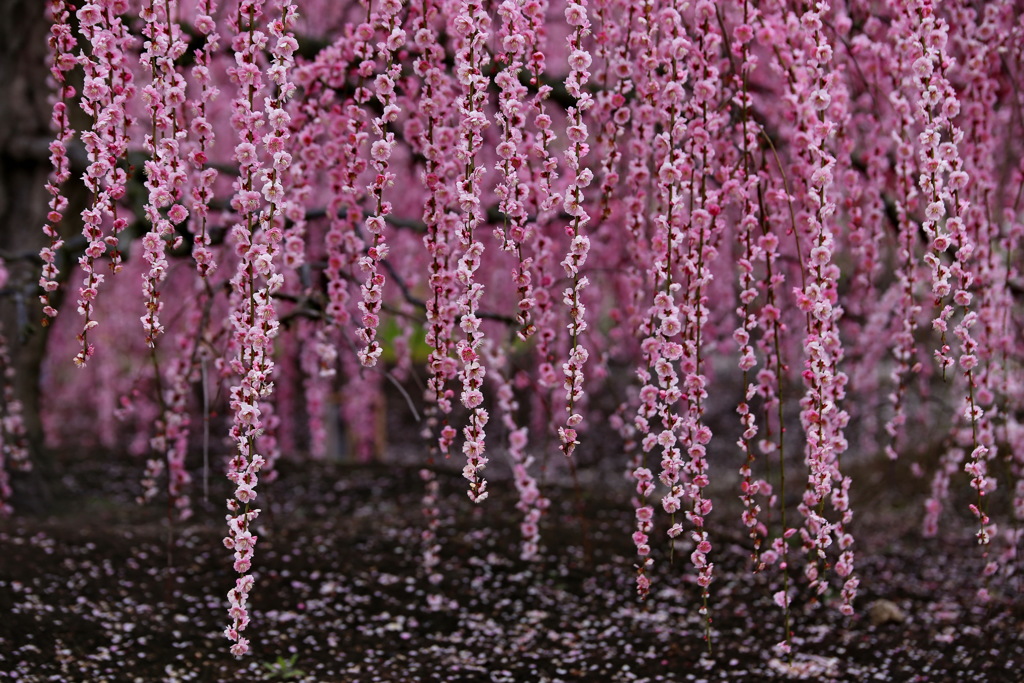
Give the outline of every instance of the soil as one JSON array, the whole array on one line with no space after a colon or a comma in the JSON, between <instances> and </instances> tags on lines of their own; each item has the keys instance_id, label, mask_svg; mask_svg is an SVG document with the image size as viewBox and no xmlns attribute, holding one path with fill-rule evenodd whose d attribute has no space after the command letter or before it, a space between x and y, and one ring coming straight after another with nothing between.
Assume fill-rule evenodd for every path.
<instances>
[{"instance_id":1,"label":"soil","mask_svg":"<svg viewBox=\"0 0 1024 683\"><path fill-rule=\"evenodd\" d=\"M0 522L0 679L27 681L549 681L759 681L801 679L824 681L1024 681L1024 609L1021 578L1007 570L982 578L983 560L968 528L948 530L937 540L919 535L920 506L875 500L855 525L861 588L854 617L843 617L831 603L838 597L828 592L819 604L799 591L792 607L792 657L772 648L783 639L783 613L771 599L781 582L778 569L752 575L746 540L725 530L713 536L716 579L711 588L711 652L707 646L687 545L680 543L673 563L659 548L650 597L642 603L635 595L631 505L616 487L585 484L577 501L571 487L547 487L554 503L542 522L545 549L533 563L519 559L514 489L510 481L493 481L493 497L477 507L468 501L455 468L442 471L441 584L431 585L420 568L423 486L415 465L281 464L279 480L262 487L251 626L252 654L237 660L228 653L226 594L234 582L228 551L221 546L223 503L197 501L193 519L173 526L173 541L159 504L136 505L140 463L107 455L66 462L57 504L45 516L21 513ZM718 506L708 524L734 514ZM985 605L975 599L982 586L993 596ZM585 543L578 510L586 511Z\"/></svg>"}]
</instances>

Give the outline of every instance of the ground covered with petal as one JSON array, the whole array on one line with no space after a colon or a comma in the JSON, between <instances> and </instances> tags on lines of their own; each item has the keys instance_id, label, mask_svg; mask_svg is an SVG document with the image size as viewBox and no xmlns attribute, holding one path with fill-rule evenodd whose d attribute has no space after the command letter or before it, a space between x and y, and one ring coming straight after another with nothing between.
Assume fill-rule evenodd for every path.
<instances>
[{"instance_id":1,"label":"ground covered with petal","mask_svg":"<svg viewBox=\"0 0 1024 683\"><path fill-rule=\"evenodd\" d=\"M724 520L716 537L710 654L686 544L657 557L650 599L639 603L633 587L632 507L616 488L585 483L580 497L552 486L553 506L542 522L546 548L534 563L520 560L511 482L493 482L494 497L478 507L466 501L458 474L442 471L441 584L430 584L421 568L422 488L417 466L283 466L281 479L264 487L251 623L252 655L237 660L228 653L226 595L234 580L217 504L199 502L193 520L175 524L173 542L159 506L136 507L137 463L91 458L69 467L57 489L59 500L46 515L22 513L1 522L0 543L0 679L28 681L604 681L791 680L1024 681L1024 617L1020 577L998 575L987 580L993 599L984 606L975 601L983 563L967 529L936 539L922 539L917 531L919 511L887 502L862 515L857 531L861 588L855 617L844 617L831 607L797 598L793 606L793 656L787 659L772 649L783 638L783 616L770 597L778 588L778 573L751 575L745 541ZM577 511L585 510L585 535ZM722 507L711 519L732 514Z\"/></svg>"}]
</instances>

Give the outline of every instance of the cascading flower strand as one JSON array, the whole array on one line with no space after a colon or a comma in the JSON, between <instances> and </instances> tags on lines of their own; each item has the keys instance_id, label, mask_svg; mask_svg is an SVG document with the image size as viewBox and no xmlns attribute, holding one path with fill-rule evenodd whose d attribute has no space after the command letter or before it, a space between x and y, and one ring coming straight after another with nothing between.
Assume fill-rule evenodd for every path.
<instances>
[{"instance_id":1,"label":"cascading flower strand","mask_svg":"<svg viewBox=\"0 0 1024 683\"><path fill-rule=\"evenodd\" d=\"M583 166L582 160L589 150L587 126L582 117L593 105L593 96L584 89L590 77L591 55L584 49L583 40L591 32L586 0L569 3L565 11L566 22L574 29L568 40L570 73L565 83L567 91L577 102L569 108L566 137L572 145L565 152L566 166L572 174L565 196L564 210L571 218L571 227L565 229L571 240L569 251L561 264L572 285L563 292L563 302L569 307L570 321L568 327L571 340L568 358L563 367L567 420L558 430L562 453L570 458L578 443L577 427L582 423L583 417L577 410L577 405L583 398L583 371L590 354L580 341L580 337L587 328L582 293L590 281L579 273L586 262L590 246L589 237L582 232L591 219L584 204L584 192L593 180L593 171Z\"/></svg>"},{"instance_id":2,"label":"cascading flower strand","mask_svg":"<svg viewBox=\"0 0 1024 683\"><path fill-rule=\"evenodd\" d=\"M528 561L537 560L541 542L540 529L541 518L550 505L550 500L543 495L536 479L529 470L535 463L535 458L527 452L529 429L517 422L516 415L520 407L515 395L514 380L506 376L512 369L502 349L494 345L489 345L487 359L490 367L496 370L491 374L492 380L497 386L496 397L501 421L508 433L508 452L512 467L514 485L519 497L515 508L524 515L519 525L521 535L520 559Z\"/></svg>"},{"instance_id":3,"label":"cascading flower strand","mask_svg":"<svg viewBox=\"0 0 1024 683\"><path fill-rule=\"evenodd\" d=\"M686 409L681 422L682 443L689 457L685 467L687 477L681 488L691 503L685 517L694 526L691 534L695 547L690 560L698 571L697 582L701 589L702 605L699 612L705 617L705 638L710 646L709 586L713 579L714 564L709 561L711 543L705 520L714 507L704 491L710 482L707 448L713 434L704 419L707 395L704 362L707 323L709 315L706 299L713 277L711 269L717 254L716 245L721 228L720 190L708 182L720 163L710 142L724 123L715 110L719 69L715 62L722 40L713 2L702 0L695 5L695 18L700 24L700 36L694 49L689 50L689 70L693 79L693 96L686 103L688 121L683 159L689 160L689 170L682 163L676 169L689 190L689 216L684 220L681 238L686 247L680 266L686 282L682 312L685 319L680 366L683 375L682 396Z\"/></svg>"},{"instance_id":4,"label":"cascading flower strand","mask_svg":"<svg viewBox=\"0 0 1024 683\"><path fill-rule=\"evenodd\" d=\"M127 171L118 163L124 158L128 148L128 130L131 118L126 104L134 95L133 75L127 64L127 30L120 15L127 11L127 0L107 0L84 4L77 13L81 34L92 48L91 55L82 55L79 59L85 73L82 89L81 107L92 119L91 130L82 133L89 164L83 179L92 196L90 206L82 212L83 234L89 244L78 261L85 278L78 295L78 310L84 319L80 335L81 349L75 357L76 366L85 366L95 350L89 339L89 333L99 322L94 318L96 297L106 276L98 271L98 261L110 251L110 268L113 274L121 269L118 236L127 226L127 218L117 216L117 202L126 195ZM110 234L104 235L104 224L112 220Z\"/></svg>"},{"instance_id":5,"label":"cascading flower strand","mask_svg":"<svg viewBox=\"0 0 1024 683\"><path fill-rule=\"evenodd\" d=\"M529 205L533 210L533 225L526 234L532 238L531 262L528 269L533 287L531 318L536 329L534 355L537 361L537 383L539 387L535 400L538 415L535 433L540 433L542 421L554 424L555 429L563 425L552 409L550 395L559 384L559 376L555 369L557 335L555 331L556 320L555 301L550 289L555 281L555 240L543 227L550 224L563 198L558 188L559 162L555 147L558 137L553 128L554 121L548 110L547 103L553 91L547 72L546 18L551 7L548 0L525 3L523 9L533 49L526 66L530 85L536 89L530 102L527 132L524 136L527 150L525 175L531 191ZM521 260L519 271L523 270L525 264Z\"/></svg>"},{"instance_id":6,"label":"cascading flower strand","mask_svg":"<svg viewBox=\"0 0 1024 683\"><path fill-rule=\"evenodd\" d=\"M475 229L484 219L481 184L485 168L476 160L483 143L483 134L489 123L486 110L488 80L483 74L486 58L485 45L488 39L490 19L479 0L459 0L456 14L452 20L455 31L463 43L456 53L456 74L464 90L458 101L459 120L459 139L455 155L464 165L463 173L457 180L456 198L463 213L463 222L458 231L458 239L463 250L457 266L456 277L463 290L457 301L465 338L458 341L456 351L463 363L460 378L462 385L461 402L471 413L463 431L465 438L463 449L467 462L462 475L470 482L469 497L475 502L482 502L487 496L486 481L480 474L488 462L485 452L485 428L489 415L484 405L482 389L486 371L482 361L480 348L484 338L480 319L477 314L484 284L475 280L475 273L480 268L484 245L476 238Z\"/></svg>"},{"instance_id":7,"label":"cascading flower strand","mask_svg":"<svg viewBox=\"0 0 1024 683\"><path fill-rule=\"evenodd\" d=\"M733 40L740 53L740 71L736 76L740 82L738 100L741 111L741 154L736 171L736 188L741 198L742 209L738 227L742 252L738 262L739 307L735 310L740 322L732 336L739 349L739 368L743 374L744 395L736 409L743 430L737 443L746 457L738 473L742 476L741 497L744 508L741 518L752 542L752 560L755 573L766 567L760 552L767 535L767 527L759 517L762 510L757 500L758 494L770 496L771 485L762 479L755 479L753 471L757 450L755 440L759 431L755 411L750 404L757 394L757 384L751 380L750 373L758 363L753 342L759 326L757 315L750 309L758 296L755 273L755 264L762 255L762 250L755 237L758 226L757 205L758 176L754 170L752 155L757 146L756 123L750 120L751 97L748 89L750 73L755 65L751 63L750 46L754 33L751 24L751 9L749 0L738 0L742 10L742 22L733 29Z\"/></svg>"},{"instance_id":8,"label":"cascading flower strand","mask_svg":"<svg viewBox=\"0 0 1024 683\"><path fill-rule=\"evenodd\" d=\"M830 317L821 317L822 308L812 305L811 316L820 322L819 340L828 355L831 366L823 374L823 401L819 407L819 419L827 422L830 444L827 448L828 475L830 500L833 508L841 516L831 529L841 553L834 566L835 574L843 581L840 611L847 616L853 615L853 603L860 580L853 574L854 554L851 548L854 539L847 529L853 517L849 507L849 488L852 480L840 471L840 458L848 446L844 433L850 415L841 407L849 377L839 369L844 353L837 323L845 311L836 304L839 267L832 262L833 256L829 253L827 260L822 250L835 251L835 235L826 227L836 210L835 202L829 200L830 180L834 180L838 159L827 148L828 138L835 136L834 129L825 124L830 117L839 123L845 121L847 96L832 74L827 73L830 60L834 57L832 44L825 34L822 18L829 10L829 5L823 2L818 5L818 14L805 13L800 19L804 26L814 26L813 54L817 62L817 89L813 94L820 133L817 153L818 166L811 176L811 185L818 193L810 195L818 210L817 231L809 255L818 289L830 304ZM832 30L841 36L850 20L839 12ZM814 476L813 471L807 480L810 487ZM818 502L819 512L825 506L822 500ZM812 359L811 372L818 372Z\"/></svg>"},{"instance_id":9,"label":"cascading flower strand","mask_svg":"<svg viewBox=\"0 0 1024 683\"><path fill-rule=\"evenodd\" d=\"M262 72L258 62L261 44L266 40L265 34L257 29L257 19L262 18L263 4L261 0L242 0L228 21L235 32L232 41L237 65L228 73L239 86L239 95L232 103L232 123L238 136L234 157L239 166L239 175L234 184L233 208L238 212L240 221L233 226L231 235L240 258L232 282L235 303L231 316L235 354L231 370L243 380L231 388L231 407L235 417L231 435L236 444L236 453L229 462L227 478L237 487L232 498L227 500L229 532L223 543L234 555L234 570L241 575L228 595L230 624L223 633L232 642L231 651L235 656L245 655L249 648L249 641L242 634L249 624L248 597L255 580L249 572L257 539L251 528L260 511L249 506L256 496L255 487L265 458L256 452L256 440L262 427L259 402L265 388L258 358L268 341L260 329L257 306L264 315L270 302L264 299L257 290L255 257L262 255L253 251L256 226L261 197L255 186L260 165L256 143L259 127L265 123L263 111L255 109L256 99L262 88ZM264 257L260 265L265 269L273 262Z\"/></svg>"},{"instance_id":10,"label":"cascading flower strand","mask_svg":"<svg viewBox=\"0 0 1024 683\"><path fill-rule=\"evenodd\" d=\"M181 106L185 99L185 82L174 65L187 48L180 28L173 19L178 4L169 0L158 4L151 0L143 10L142 17L147 23L143 31L146 38L141 62L150 73L151 83L141 89L150 115L151 127L143 146L150 156L145 164L148 195L144 211L151 228L143 239L144 257L150 269L143 279L146 312L142 319L146 343L153 350L156 345L156 339L165 331L159 317L163 307L159 290L167 275L168 263L165 252L172 242L181 242L181 236L175 236L174 226L183 223L188 217L188 210L179 202L186 176L181 155L181 144L184 133L181 123Z\"/></svg>"},{"instance_id":11,"label":"cascading flower strand","mask_svg":"<svg viewBox=\"0 0 1024 683\"><path fill-rule=\"evenodd\" d=\"M425 340L431 350L427 359L429 374L425 394L427 403L423 434L431 443L430 448L448 457L458 431L448 423L454 392L450 387L457 373L457 363L452 356L455 343L453 338L456 316L455 294L456 282L452 266L455 223L454 212L446 210L451 194L450 176L458 172L451 159L452 129L446 123L455 95L451 76L444 69L445 50L439 45L435 25L439 9L434 0L426 0L410 20L413 44L421 51L412 68L422 79L422 87L411 111L418 115L421 132L419 146L425 159L421 179L427 193L423 214L426 231L422 243L430 257L427 279L430 294L425 302L426 323ZM436 507L431 503L424 508L432 511Z\"/></svg>"},{"instance_id":12,"label":"cascading flower strand","mask_svg":"<svg viewBox=\"0 0 1024 683\"><path fill-rule=\"evenodd\" d=\"M166 388L157 348L157 339L165 330L160 318L164 306L160 289L166 278L169 265L165 253L169 246L179 247L182 237L176 236L174 226L182 224L188 217L188 210L179 202L186 178L181 145L186 134L182 125L182 106L186 97L184 80L174 65L187 48L176 21L177 3L171 0L158 4L151 0L142 9L144 45L139 61L150 77L150 83L142 87L142 97L147 106L150 125L142 146L149 156L145 163L147 200L143 210L150 229L142 239L143 258L149 266L141 281L146 313L141 318L156 383L160 410L150 442L154 457L166 462L150 462L144 483L145 497L155 494L155 475L168 466L168 515L175 504L179 504L184 515L188 515L188 498L181 493L184 470L179 436L183 419L183 401L173 396L183 381L181 375L190 372L182 360L176 358L168 379L176 388Z\"/></svg>"},{"instance_id":13,"label":"cascading flower strand","mask_svg":"<svg viewBox=\"0 0 1024 683\"><path fill-rule=\"evenodd\" d=\"M283 238L281 208L284 195L282 179L292 160L284 148L289 136L290 116L284 107L296 88L289 79L297 43L290 32L296 18L296 8L287 0L281 2L280 15L269 22L272 62L266 73L274 88L274 95L266 97L262 108L257 108L257 98L265 89L260 62L268 37L257 24L266 10L261 0L243 0L230 20L236 33L232 41L237 65L229 74L240 87L240 95L232 104L232 120L239 138L234 157L240 168L233 204L241 219L231 230L239 263L231 282L235 297L235 308L231 315L236 356L231 363L232 371L242 379L229 392L234 419L231 434L238 450L229 462L228 477L236 486L233 498L228 500L228 534L223 543L235 553L234 570L242 575L229 593L231 624L225 630L225 636L234 642L230 652L239 657L248 651L249 641L242 634L249 622L247 602L255 579L249 573L257 539L251 528L260 511L251 507L260 471L268 461L258 450L260 437L271 426L266 401L273 390L272 344L279 327L272 297L283 283L283 276L276 272L275 261ZM269 126L270 132L260 136L262 127Z\"/></svg>"},{"instance_id":14,"label":"cascading flower strand","mask_svg":"<svg viewBox=\"0 0 1024 683\"><path fill-rule=\"evenodd\" d=\"M968 264L977 247L965 224L970 202L966 199L969 178L957 149L963 140L963 131L952 122L960 111L960 103L946 76L949 64L946 48L948 26L935 16L932 2L919 0L907 12L907 22L913 29L913 39L907 41L914 83L919 95L916 110L925 127L919 138L921 174L919 180L921 192L928 200L921 228L930 241L930 250L925 259L932 269L932 290L938 312L931 325L942 335L941 346L934 354L944 376L955 365L946 336L956 306L962 311L953 331L960 344L961 353L957 360L968 386L962 415L969 425L971 452L964 468L971 477L971 485L977 492L976 502L969 506L979 525L977 541L987 546L991 536L990 519L985 510L986 496L994 489L995 480L986 475L990 448L982 442L981 431L987 431L989 421L977 400L978 345L971 330L977 323L978 313L970 309L974 296L970 291L974 275ZM951 265L946 265L942 256L951 246L955 249ZM953 304L943 303L951 294ZM948 205L950 216L943 222Z\"/></svg>"},{"instance_id":15,"label":"cascading flower strand","mask_svg":"<svg viewBox=\"0 0 1024 683\"><path fill-rule=\"evenodd\" d=\"M500 89L498 100L500 111L496 118L501 130L501 141L496 148L502 180L495 191L499 199L499 209L504 215L503 224L494 230L503 250L516 253L517 266L512 270L512 277L517 289L517 308L516 319L519 326L517 333L522 340L528 339L536 330L531 311L534 305L531 267L532 259L527 255L526 244L534 231L527 223L526 201L529 194L529 186L521 181L520 170L528 153L523 132L526 122L526 97L529 90L521 83L520 76L525 67L524 60L533 50L536 36L531 29L522 5L515 0L504 0L498 10L503 19L499 35L503 51L499 59L507 64L495 77L495 83Z\"/></svg>"},{"instance_id":16,"label":"cascading flower strand","mask_svg":"<svg viewBox=\"0 0 1024 683\"><path fill-rule=\"evenodd\" d=\"M210 208L218 175L217 169L208 163L215 141L215 132L210 119L212 105L219 94L219 88L214 84L211 69L212 60L218 49L220 37L213 15L217 10L216 0L201 0L197 9L198 15L194 22L194 28L205 38L202 47L195 52L195 63L191 70L192 79L199 84L200 94L197 100L192 100L190 130L197 146L186 156L193 170L190 211L193 221L199 221L198 229L194 229L194 242L192 252L199 276L205 280L215 272L217 266L214 253L210 248L211 240L208 223Z\"/></svg>"},{"instance_id":17,"label":"cascading flower strand","mask_svg":"<svg viewBox=\"0 0 1024 683\"><path fill-rule=\"evenodd\" d=\"M670 311L675 307L667 293L655 294L654 306L648 306L637 327L642 362L636 372L642 386L639 390L633 425L640 439L640 454L631 474L639 497L635 502L636 529L632 537L640 560L636 568L636 586L639 597L644 600L650 592L650 579L647 574L655 561L651 558L650 532L653 528L654 508L647 502L655 490L654 475L647 462L647 455L659 444L664 452L659 480L669 488L670 495L662 498L662 505L670 515L678 510L677 499L671 493L679 474L675 433L665 419L662 392L665 400L678 400L678 388L673 385L659 386L662 380L673 381L675 370L671 362L666 361L657 373L657 364L661 357L661 343L657 333L659 317L673 317L669 327L678 332L678 320ZM633 134L628 150L630 157L627 174L626 224L638 260L654 256L649 266L638 268L644 286L636 289L636 297L665 285L668 292L674 291L665 269L667 258L653 252L656 239L663 246L666 238L659 236L649 242L644 238L649 226L646 199L651 178L645 158L645 150L653 146L655 131L653 116L655 96L660 86L652 77L650 69L640 68L633 76L636 80L635 90L642 101L631 115ZM644 2L639 18L640 29L633 33L630 47L638 53L634 61L642 65L654 64L653 3ZM673 523L667 533L674 540L681 532L681 526Z\"/></svg>"},{"instance_id":18,"label":"cascading flower strand","mask_svg":"<svg viewBox=\"0 0 1024 683\"><path fill-rule=\"evenodd\" d=\"M840 406L847 378L838 368L843 352L836 325L843 309L835 307L838 266L832 263L834 239L830 223L837 207L829 195L837 165L830 144L843 113L833 68L833 49L823 30L823 17L829 10L829 4L820 1L788 22L785 47L792 60L803 60L804 68L789 77L787 97L796 108L800 138L798 176L801 221L806 227L794 235L802 269L803 285L793 290L798 308L805 317L803 380L806 388L801 403L801 421L806 439L805 460L808 466L808 481L799 509L805 520L800 532L808 559L805 572L813 590L820 594L827 588L823 570L830 566L825 552L834 533L841 536L841 525L847 522L845 488L832 489L831 480L842 481L838 459L847 446L842 432L849 417ZM833 505L845 518L837 526L823 515L825 501L831 492ZM847 577L852 569L852 554L845 554L837 566L837 573ZM850 578L847 585L853 590L856 579ZM826 115L831 106L835 116ZM788 641L779 645L787 651Z\"/></svg>"},{"instance_id":19,"label":"cascading flower strand","mask_svg":"<svg viewBox=\"0 0 1024 683\"><path fill-rule=\"evenodd\" d=\"M384 61L384 72L377 75L373 80L376 98L383 112L370 123L376 139L371 145L370 153L375 176L367 189L374 202L373 214L364 221L365 230L372 236L367 255L360 259L360 268L367 276L361 288L362 300L358 305L362 318L362 326L356 334L365 346L358 356L364 366L370 367L376 364L383 350L376 338L385 277L379 270L379 263L387 258L388 248L384 234L387 216L391 213L391 203L384 199L384 190L394 184L394 173L387 168L395 143L395 133L387 129L397 118L400 112L395 91L396 82L401 74L401 65L395 61L396 52L406 43L405 31L401 28L398 16L402 9L401 0L382 0L378 5L374 18L384 37L378 48L378 57Z\"/></svg>"},{"instance_id":20,"label":"cascading flower strand","mask_svg":"<svg viewBox=\"0 0 1024 683\"><path fill-rule=\"evenodd\" d=\"M67 82L66 74L76 68L79 62L74 53L77 42L69 22L70 6L62 0L53 0L48 6L51 22L50 36L48 42L50 52L49 59L50 72L59 93L54 99L51 120L51 125L56 137L50 144L50 160L52 167L46 187L47 192L51 195L47 220L43 230L50 243L41 249L40 256L43 264L39 285L41 289L40 301L44 315L43 324L47 325L57 314L57 310L51 303L51 296L59 287L59 269L56 256L65 244L58 230L68 206L68 200L62 193L62 188L71 176L67 147L75 135L68 114L69 103L76 95L76 88Z\"/></svg>"},{"instance_id":21,"label":"cascading flower strand","mask_svg":"<svg viewBox=\"0 0 1024 683\"><path fill-rule=\"evenodd\" d=\"M1004 327L1006 316L1001 312L1012 308L1013 302L1004 285L1008 270L1000 252L1012 253L1012 248L1001 242L999 225L988 212L999 185L995 166L997 139L995 132L1001 124L991 107L970 105L962 107L964 139L962 155L963 168L969 175L968 188L960 188L960 196L974 197L970 204L961 207L966 234L974 236L974 266L962 262L961 284L970 282L977 297L977 332L972 335L966 321L969 310L961 309L964 316L955 331L964 352L973 347L974 361L962 354L959 360L960 368L966 371L973 362L977 364L970 375L964 372L977 404L985 413L980 421L971 423L972 441L987 448L987 452L973 451L974 462L964 468L972 475L972 485L978 492L975 504L979 521L987 517L987 496L996 486L987 462L996 459L1004 447L996 442L996 421L1005 421L1006 415L996 403L996 356L1014 343L1012 332ZM961 97L970 102L993 101L999 88L995 55L1002 48L998 43L990 44L988 38L999 34L1000 14L1006 10L997 4L985 6L982 12L964 3L959 3L952 21L962 20L966 31L954 35L950 43L965 57L958 59L967 83ZM996 560L990 557L983 573L991 577L999 567ZM982 521L978 541L995 536L995 526L986 530ZM988 590L984 588L983 599L990 597Z\"/></svg>"}]
</instances>

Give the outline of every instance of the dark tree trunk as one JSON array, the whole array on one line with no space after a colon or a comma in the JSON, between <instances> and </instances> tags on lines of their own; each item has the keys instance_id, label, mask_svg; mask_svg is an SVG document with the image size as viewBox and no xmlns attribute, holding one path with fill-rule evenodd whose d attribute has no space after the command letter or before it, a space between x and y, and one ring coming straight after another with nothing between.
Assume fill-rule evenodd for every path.
<instances>
[{"instance_id":1,"label":"dark tree trunk","mask_svg":"<svg viewBox=\"0 0 1024 683\"><path fill-rule=\"evenodd\" d=\"M51 90L47 62L49 24L45 10L46 3L39 0L0 0L0 169L0 255L4 258L10 277L0 296L0 331L7 340L16 375L16 394L21 401L35 473L15 479L15 506L33 508L45 505L46 489L42 482L53 477L53 462L45 451L40 411L40 371L48 336L38 298L38 282L41 263L37 254L47 241L41 230L47 215L49 197L45 186L50 169L49 154L51 105L49 99ZM77 223L76 211L80 211L83 191L77 178L73 178L68 189L71 201L66 222ZM64 234L75 232L72 224L60 227Z\"/></svg>"}]
</instances>

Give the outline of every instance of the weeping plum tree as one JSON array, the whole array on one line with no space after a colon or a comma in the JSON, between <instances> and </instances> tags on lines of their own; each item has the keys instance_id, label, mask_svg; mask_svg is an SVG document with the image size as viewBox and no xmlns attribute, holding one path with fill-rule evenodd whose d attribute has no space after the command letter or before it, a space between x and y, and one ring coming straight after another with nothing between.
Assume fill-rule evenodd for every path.
<instances>
[{"instance_id":1,"label":"weeping plum tree","mask_svg":"<svg viewBox=\"0 0 1024 683\"><path fill-rule=\"evenodd\" d=\"M54 415L85 388L61 364L97 367L104 376L89 429L124 436L130 427L110 427L109 415L136 416L148 461L145 496L164 494L182 517L191 513L190 458L218 399L228 407L226 472L231 485L225 540L237 572L226 633L237 656L249 651L247 603L255 581L259 477L266 484L282 451L325 455L333 395L357 444L369 445L384 383L423 372L422 394L408 396L410 413L423 414L424 461L460 457L470 499L485 502L489 459L508 458L519 497L523 559L536 557L547 498L535 478L538 454L612 461L633 479L638 594L649 593L652 548L685 540L705 616L713 609L715 527L743 530L755 570L779 573L775 601L787 616L794 590L820 595L834 585L840 610L850 614L857 588L846 460L918 458L916 442L942 425L923 527L931 534L958 485L967 490L985 575L1018 565L1019 532L996 525L1024 518L1024 370L1021 239L1024 232L1024 19L1018 2L947 0L797 2L618 0L100 0L77 3L49 0L53 144L39 295L44 316L58 325L48 351L62 388L48 393ZM0 496L11 495L4 472L25 462L18 400L4 388ZM438 482L427 467L424 566L437 579ZM712 479L735 480L741 516L713 515ZM587 439L596 424L610 424L621 438L613 448ZM69 209L68 189L80 176L89 194L85 210ZM731 417L710 414L715 399L731 400ZM735 399L709 389L739 385Z\"/></svg>"}]
</instances>

